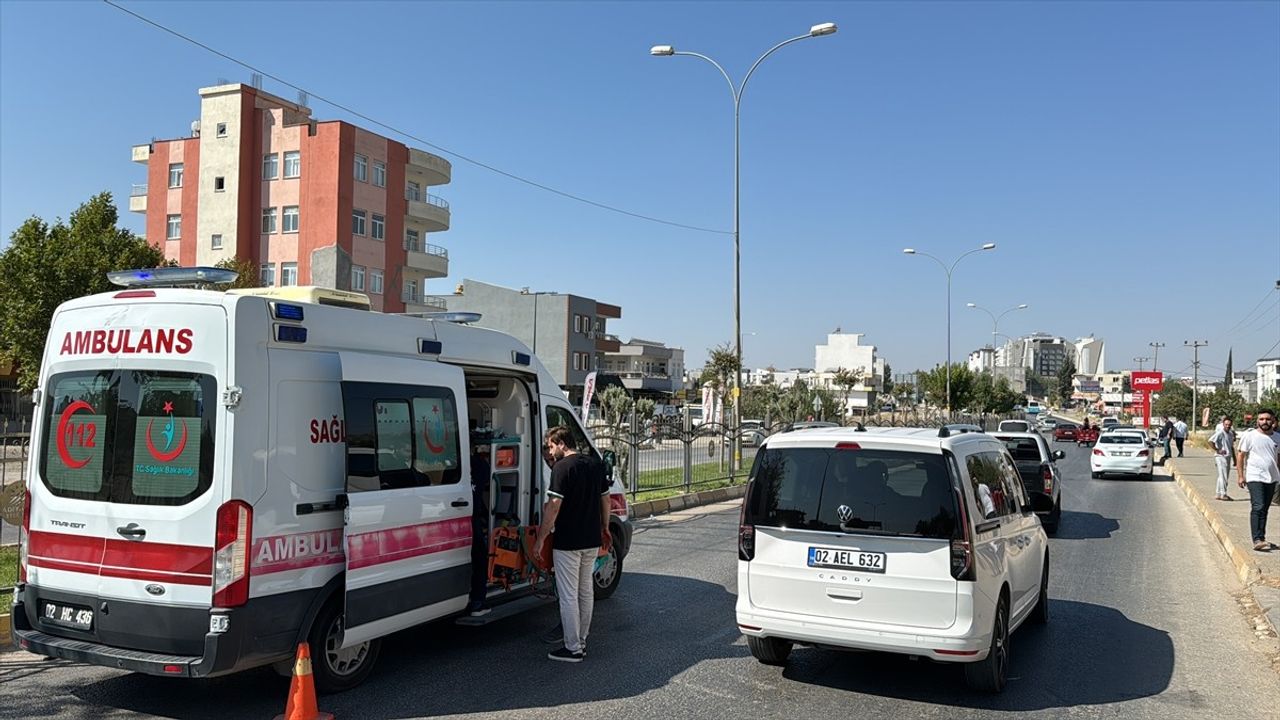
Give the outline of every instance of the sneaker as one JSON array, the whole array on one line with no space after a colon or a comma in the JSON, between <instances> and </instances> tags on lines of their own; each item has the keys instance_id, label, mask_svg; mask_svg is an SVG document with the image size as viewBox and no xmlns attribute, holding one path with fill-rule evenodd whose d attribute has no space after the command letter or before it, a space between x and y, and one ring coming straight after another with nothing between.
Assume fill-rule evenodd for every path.
<instances>
[{"instance_id":1,"label":"sneaker","mask_svg":"<svg viewBox=\"0 0 1280 720\"><path fill-rule=\"evenodd\" d=\"M548 658L555 661L575 663L582 662L585 656L584 652L570 652L565 646L548 653Z\"/></svg>"},{"instance_id":2,"label":"sneaker","mask_svg":"<svg viewBox=\"0 0 1280 720\"><path fill-rule=\"evenodd\" d=\"M1233 501L1233 498L1228 495L1224 494L1221 498L1222 500L1227 501Z\"/></svg>"},{"instance_id":3,"label":"sneaker","mask_svg":"<svg viewBox=\"0 0 1280 720\"><path fill-rule=\"evenodd\" d=\"M554 644L559 642L563 643L563 629L562 625L558 624L555 627L543 633L540 638L544 644Z\"/></svg>"},{"instance_id":4,"label":"sneaker","mask_svg":"<svg viewBox=\"0 0 1280 720\"><path fill-rule=\"evenodd\" d=\"M481 617L491 612L491 609L487 607L481 602L477 601L473 601L467 605L466 611L470 617Z\"/></svg>"}]
</instances>

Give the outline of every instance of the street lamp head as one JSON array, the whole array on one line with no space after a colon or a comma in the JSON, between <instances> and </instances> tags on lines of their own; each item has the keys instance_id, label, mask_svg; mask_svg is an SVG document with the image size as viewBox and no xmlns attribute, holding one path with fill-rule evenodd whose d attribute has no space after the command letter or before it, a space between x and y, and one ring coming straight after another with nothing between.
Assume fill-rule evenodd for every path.
<instances>
[{"instance_id":1,"label":"street lamp head","mask_svg":"<svg viewBox=\"0 0 1280 720\"><path fill-rule=\"evenodd\" d=\"M905 248L901 251L905 254L912 255L916 253L915 249L911 248Z\"/></svg>"},{"instance_id":2,"label":"street lamp head","mask_svg":"<svg viewBox=\"0 0 1280 720\"><path fill-rule=\"evenodd\" d=\"M996 245L995 243L987 243L981 246L981 250L991 250L995 249Z\"/></svg>"},{"instance_id":3,"label":"street lamp head","mask_svg":"<svg viewBox=\"0 0 1280 720\"><path fill-rule=\"evenodd\" d=\"M968 308L977 308L978 306L974 303L971 302L966 304Z\"/></svg>"},{"instance_id":4,"label":"street lamp head","mask_svg":"<svg viewBox=\"0 0 1280 720\"><path fill-rule=\"evenodd\" d=\"M813 37L817 37L834 34L837 32L837 24L830 22L828 22L812 26L809 34Z\"/></svg>"},{"instance_id":5,"label":"street lamp head","mask_svg":"<svg viewBox=\"0 0 1280 720\"><path fill-rule=\"evenodd\" d=\"M1024 304L1017 305L1017 309L1024 309L1028 308L1028 304Z\"/></svg>"},{"instance_id":6,"label":"street lamp head","mask_svg":"<svg viewBox=\"0 0 1280 720\"><path fill-rule=\"evenodd\" d=\"M650 53L653 56L673 56L675 51L672 45L656 45L651 48Z\"/></svg>"}]
</instances>

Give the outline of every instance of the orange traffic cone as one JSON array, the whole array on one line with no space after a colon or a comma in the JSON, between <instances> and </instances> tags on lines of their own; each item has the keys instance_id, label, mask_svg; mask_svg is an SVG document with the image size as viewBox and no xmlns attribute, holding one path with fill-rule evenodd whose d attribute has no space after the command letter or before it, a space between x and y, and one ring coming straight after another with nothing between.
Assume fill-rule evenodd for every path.
<instances>
[{"instance_id":1,"label":"orange traffic cone","mask_svg":"<svg viewBox=\"0 0 1280 720\"><path fill-rule=\"evenodd\" d=\"M327 713L322 713L318 711L313 679L309 646L306 642L299 643L290 690L284 715L276 716L275 720L334 720L334 715Z\"/></svg>"}]
</instances>

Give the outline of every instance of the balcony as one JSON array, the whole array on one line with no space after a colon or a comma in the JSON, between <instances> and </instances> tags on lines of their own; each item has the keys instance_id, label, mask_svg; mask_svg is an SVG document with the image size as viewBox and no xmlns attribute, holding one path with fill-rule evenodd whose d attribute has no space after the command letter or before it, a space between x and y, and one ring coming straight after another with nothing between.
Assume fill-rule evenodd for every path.
<instances>
[{"instance_id":1,"label":"balcony","mask_svg":"<svg viewBox=\"0 0 1280 720\"><path fill-rule=\"evenodd\" d=\"M152 150L152 146L149 142L148 144L137 145L132 147L132 154L131 161L144 164L148 163Z\"/></svg>"},{"instance_id":2,"label":"balcony","mask_svg":"<svg viewBox=\"0 0 1280 720\"><path fill-rule=\"evenodd\" d=\"M129 204L129 209L131 212L146 213L147 209L148 184L133 184L131 190Z\"/></svg>"},{"instance_id":3,"label":"balcony","mask_svg":"<svg viewBox=\"0 0 1280 720\"><path fill-rule=\"evenodd\" d=\"M405 312L410 314L421 313L443 312L447 311L447 304L443 299L437 296L426 295L420 291L411 292L407 290L402 292L402 301L406 304Z\"/></svg>"},{"instance_id":4,"label":"balcony","mask_svg":"<svg viewBox=\"0 0 1280 720\"><path fill-rule=\"evenodd\" d=\"M448 276L449 261L447 249L436 245L426 244L420 240L412 241L405 239L404 246L407 252L406 263L408 267L422 272L426 278L442 278Z\"/></svg>"},{"instance_id":5,"label":"balcony","mask_svg":"<svg viewBox=\"0 0 1280 720\"><path fill-rule=\"evenodd\" d=\"M620 339L615 335L608 334L601 331L592 330L587 332L587 337L594 341L594 346L597 351L604 352L619 352L620 348Z\"/></svg>"},{"instance_id":6,"label":"balcony","mask_svg":"<svg viewBox=\"0 0 1280 720\"><path fill-rule=\"evenodd\" d=\"M409 180L414 180L423 185L440 185L449 183L451 179L451 164L448 160L424 151L410 148L406 174Z\"/></svg>"},{"instance_id":7,"label":"balcony","mask_svg":"<svg viewBox=\"0 0 1280 720\"><path fill-rule=\"evenodd\" d=\"M409 222L428 232L436 232L448 230L450 226L450 212L448 202L437 196L424 193L415 193L411 191L406 191L407 207L407 218Z\"/></svg>"}]
</instances>

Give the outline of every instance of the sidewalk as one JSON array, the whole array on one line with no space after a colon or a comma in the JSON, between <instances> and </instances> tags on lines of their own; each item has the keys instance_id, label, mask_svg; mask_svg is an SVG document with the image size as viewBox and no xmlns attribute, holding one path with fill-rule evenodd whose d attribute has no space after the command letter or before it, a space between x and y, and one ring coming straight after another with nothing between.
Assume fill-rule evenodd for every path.
<instances>
[{"instance_id":1,"label":"sidewalk","mask_svg":"<svg viewBox=\"0 0 1280 720\"><path fill-rule=\"evenodd\" d=\"M1183 457L1172 457L1165 465L1197 511L1204 517L1226 553L1237 575L1252 593L1261 611L1270 623L1272 633L1280 633L1280 551L1258 552L1252 549L1249 526L1250 505L1247 491L1236 486L1236 468L1231 468L1228 495L1234 499L1230 502L1214 500L1217 474L1214 457L1209 451L1187 443ZM1268 524L1269 540L1280 541L1280 506L1272 505Z\"/></svg>"}]
</instances>

